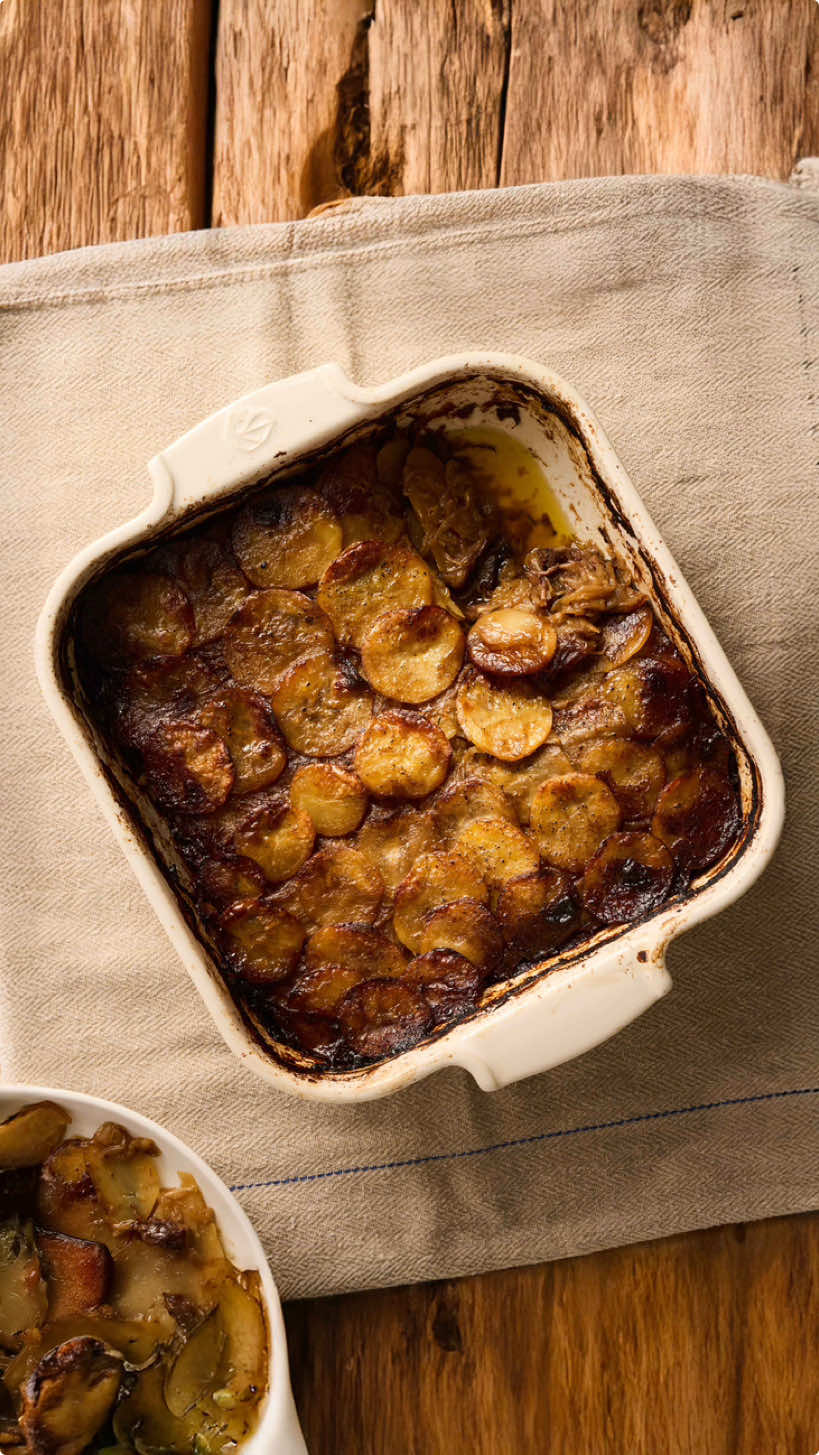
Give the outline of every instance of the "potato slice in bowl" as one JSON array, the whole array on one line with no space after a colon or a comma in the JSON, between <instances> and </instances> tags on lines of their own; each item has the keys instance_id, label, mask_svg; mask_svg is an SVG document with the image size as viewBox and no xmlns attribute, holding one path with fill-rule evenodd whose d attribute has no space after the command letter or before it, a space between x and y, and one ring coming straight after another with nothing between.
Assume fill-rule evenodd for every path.
<instances>
[{"instance_id":1,"label":"potato slice in bowl","mask_svg":"<svg viewBox=\"0 0 819 1455\"><path fill-rule=\"evenodd\" d=\"M189 599L181 586L163 574L121 571L108 576L90 592L83 605L80 622L80 633L90 652L108 667L159 658L181 656L193 643L195 632L194 615Z\"/></svg>"},{"instance_id":2,"label":"potato slice in bowl","mask_svg":"<svg viewBox=\"0 0 819 1455\"><path fill-rule=\"evenodd\" d=\"M417 608L431 604L433 599L433 580L429 569L421 557L406 543L386 544L372 539L351 546L342 552L322 576L318 591L318 603L331 622L340 641L359 646L375 620L389 610L399 608Z\"/></svg>"},{"instance_id":3,"label":"potato slice in bowl","mask_svg":"<svg viewBox=\"0 0 819 1455\"><path fill-rule=\"evenodd\" d=\"M399 941L416 954L420 952L428 916L439 908L464 900L486 905L490 896L483 877L474 863L456 850L438 850L422 855L396 892L393 916L393 927Z\"/></svg>"},{"instance_id":4,"label":"potato slice in bowl","mask_svg":"<svg viewBox=\"0 0 819 1455\"><path fill-rule=\"evenodd\" d=\"M475 665L484 671L503 676L519 676L537 672L548 666L554 656L557 644L557 633L546 617L521 607L508 607L482 613L468 632L468 649L470 658Z\"/></svg>"},{"instance_id":5,"label":"potato slice in bowl","mask_svg":"<svg viewBox=\"0 0 819 1455\"><path fill-rule=\"evenodd\" d=\"M464 826L455 837L455 848L477 864L487 884L498 889L508 882L537 872L540 864L540 857L537 847L525 832L505 819L496 818L476 821Z\"/></svg>"},{"instance_id":6,"label":"potato slice in bowl","mask_svg":"<svg viewBox=\"0 0 819 1455\"><path fill-rule=\"evenodd\" d=\"M403 534L404 524L398 494L382 476L377 464L375 447L363 443L350 446L346 451L330 460L322 467L316 483L318 489L334 511L342 527L344 548L359 541L374 540L392 543Z\"/></svg>"},{"instance_id":7,"label":"potato slice in bowl","mask_svg":"<svg viewBox=\"0 0 819 1455\"><path fill-rule=\"evenodd\" d=\"M476 966L490 968L500 956L503 940L497 921L486 907L477 900L462 899L434 910L426 917L420 941L421 954L439 950L451 951L465 958Z\"/></svg>"},{"instance_id":8,"label":"potato slice in bowl","mask_svg":"<svg viewBox=\"0 0 819 1455\"><path fill-rule=\"evenodd\" d=\"M285 896L289 907L312 929L331 925L361 923L370 924L375 920L384 894L384 885L378 868L367 855L346 844L332 845L315 854L286 888Z\"/></svg>"},{"instance_id":9,"label":"potato slice in bowl","mask_svg":"<svg viewBox=\"0 0 819 1455\"><path fill-rule=\"evenodd\" d=\"M458 719L464 734L480 750L504 761L515 761L527 757L546 742L552 728L552 709L547 700L526 683L498 686L481 673L473 670L465 675L459 685L456 701Z\"/></svg>"},{"instance_id":10,"label":"potato slice in bowl","mask_svg":"<svg viewBox=\"0 0 819 1455\"><path fill-rule=\"evenodd\" d=\"M619 827L621 812L615 798L605 784L589 774L570 773L549 780L538 789L533 801L531 822L534 835L544 859L556 867L579 874L603 841Z\"/></svg>"},{"instance_id":11,"label":"potato slice in bowl","mask_svg":"<svg viewBox=\"0 0 819 1455\"><path fill-rule=\"evenodd\" d=\"M342 836L354 832L360 825L366 813L369 799L365 787L355 773L334 763L312 763L298 769L294 775L290 789L291 802L294 807L310 815L318 834L331 837Z\"/></svg>"},{"instance_id":12,"label":"potato slice in bowl","mask_svg":"<svg viewBox=\"0 0 819 1455\"><path fill-rule=\"evenodd\" d=\"M343 537L341 524L326 500L316 490L303 486L283 486L270 491L263 499L252 502L241 511L234 522L232 537L235 554L246 576L257 586L295 588L314 585L342 549Z\"/></svg>"},{"instance_id":13,"label":"potato slice in bowl","mask_svg":"<svg viewBox=\"0 0 819 1455\"><path fill-rule=\"evenodd\" d=\"M211 812L226 802L234 784L235 772L228 748L221 736L211 729L191 722L161 721L151 733L145 745L143 754L146 778L156 799L163 807L195 814Z\"/></svg>"},{"instance_id":14,"label":"potato slice in bowl","mask_svg":"<svg viewBox=\"0 0 819 1455\"><path fill-rule=\"evenodd\" d=\"M312 819L306 813L282 804L258 810L248 822L235 831L234 845L236 852L257 864L271 883L277 883L289 879L305 864L311 853L315 837L315 830Z\"/></svg>"},{"instance_id":15,"label":"potato slice in bowl","mask_svg":"<svg viewBox=\"0 0 819 1455\"><path fill-rule=\"evenodd\" d=\"M286 765L286 753L272 716L264 700L244 689L228 689L218 697L205 702L194 715L197 723L216 732L227 745L235 773L234 791L239 794L256 791L276 782Z\"/></svg>"},{"instance_id":16,"label":"potato slice in bowl","mask_svg":"<svg viewBox=\"0 0 819 1455\"><path fill-rule=\"evenodd\" d=\"M177 576L190 602L194 616L196 646L210 642L222 632L233 614L241 607L253 590L233 559L228 548L221 540L186 536L171 542L157 552L156 560L173 576Z\"/></svg>"},{"instance_id":17,"label":"potato slice in bowl","mask_svg":"<svg viewBox=\"0 0 819 1455\"><path fill-rule=\"evenodd\" d=\"M440 729L420 715L391 710L382 713L372 721L358 744L355 756L355 765L359 776L367 788L376 796L415 799L425 797L444 781L451 759L451 747Z\"/></svg>"},{"instance_id":18,"label":"potato slice in bowl","mask_svg":"<svg viewBox=\"0 0 819 1455\"><path fill-rule=\"evenodd\" d=\"M269 904L254 902L235 906L222 917L221 933L239 973L254 984L272 984L287 978L295 967L306 936L305 928L296 917L281 907Z\"/></svg>"},{"instance_id":19,"label":"potato slice in bowl","mask_svg":"<svg viewBox=\"0 0 819 1455\"><path fill-rule=\"evenodd\" d=\"M389 812L378 810L370 814L357 836L356 841L362 852L377 864L388 891L393 893L420 855L433 849L437 841L436 829L430 814L417 812L413 806Z\"/></svg>"},{"instance_id":20,"label":"potato slice in bowl","mask_svg":"<svg viewBox=\"0 0 819 1455\"><path fill-rule=\"evenodd\" d=\"M597 852L587 866L580 887L580 895L585 908L597 919L606 924L622 923L643 916L659 906L670 892L674 876L674 862L666 846L650 833L626 833L613 834Z\"/></svg>"},{"instance_id":21,"label":"potato slice in bowl","mask_svg":"<svg viewBox=\"0 0 819 1455\"><path fill-rule=\"evenodd\" d=\"M572 893L569 879L562 871L552 867L546 867L538 873L508 882L499 893L495 908L495 913L508 943L524 951L545 954L560 946L578 925L578 906Z\"/></svg>"},{"instance_id":22,"label":"potato slice in bowl","mask_svg":"<svg viewBox=\"0 0 819 1455\"><path fill-rule=\"evenodd\" d=\"M628 817L643 817L651 814L665 782L666 772L661 754L654 748L631 739L611 738L585 743L574 756L580 771L602 777L614 794Z\"/></svg>"},{"instance_id":23,"label":"potato slice in bowl","mask_svg":"<svg viewBox=\"0 0 819 1455\"><path fill-rule=\"evenodd\" d=\"M462 630L449 614L439 606L431 605L418 608L404 608L385 613L377 618L364 637L361 646L362 667L369 682L385 696L404 703L420 704L442 693L456 678L464 657L464 640Z\"/></svg>"},{"instance_id":24,"label":"potato slice in bowl","mask_svg":"<svg viewBox=\"0 0 819 1455\"><path fill-rule=\"evenodd\" d=\"M428 1005L418 991L400 981L374 978L363 982L349 991L338 1008L338 1017L349 1045L361 1058L368 1059L396 1053L405 1047L415 1044L432 1019Z\"/></svg>"},{"instance_id":25,"label":"potato slice in bowl","mask_svg":"<svg viewBox=\"0 0 819 1455\"><path fill-rule=\"evenodd\" d=\"M367 726L372 714L373 698L349 661L322 655L305 658L293 665L281 679L272 697L274 711L281 730L289 746L296 751L309 756L338 756L353 745Z\"/></svg>"},{"instance_id":26,"label":"potato slice in bowl","mask_svg":"<svg viewBox=\"0 0 819 1455\"><path fill-rule=\"evenodd\" d=\"M406 973L404 983L420 992L431 1011L436 1021L448 1021L465 1014L475 1007L485 980L485 972L477 965L461 954L445 949L439 949L422 954L411 961Z\"/></svg>"},{"instance_id":27,"label":"potato slice in bowl","mask_svg":"<svg viewBox=\"0 0 819 1455\"><path fill-rule=\"evenodd\" d=\"M331 624L319 606L299 592L274 588L255 594L231 619L224 638L224 655L236 683L267 695L273 693L283 675L295 661L305 656L333 652L334 640Z\"/></svg>"},{"instance_id":28,"label":"potato slice in bowl","mask_svg":"<svg viewBox=\"0 0 819 1455\"><path fill-rule=\"evenodd\" d=\"M433 810L435 822L442 835L449 840L454 840L462 829L473 823L488 819L501 820L516 825L517 821L513 805L500 788L479 778L467 777L448 785L437 798Z\"/></svg>"},{"instance_id":29,"label":"potato slice in bowl","mask_svg":"<svg viewBox=\"0 0 819 1455\"><path fill-rule=\"evenodd\" d=\"M407 955L401 947L382 933L360 925L348 924L332 924L316 929L309 938L305 950L305 961L309 970L324 965L337 965L360 972L360 977L371 976L390 978L401 975L407 964Z\"/></svg>"}]
</instances>

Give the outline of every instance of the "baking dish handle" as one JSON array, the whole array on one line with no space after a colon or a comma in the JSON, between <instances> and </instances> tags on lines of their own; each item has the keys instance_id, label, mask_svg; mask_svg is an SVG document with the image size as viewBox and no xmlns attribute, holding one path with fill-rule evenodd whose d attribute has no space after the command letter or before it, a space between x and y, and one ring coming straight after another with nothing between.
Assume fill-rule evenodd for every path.
<instances>
[{"instance_id":1,"label":"baking dish handle","mask_svg":"<svg viewBox=\"0 0 819 1455\"><path fill-rule=\"evenodd\" d=\"M630 935L628 948L595 951L594 963L555 970L520 997L513 997L488 1011L484 1019L478 1018L472 1027L465 1027L454 1060L471 1073L482 1090L496 1090L574 1058L607 1039L635 1019L671 989L671 979L665 964L665 947L642 937L633 941Z\"/></svg>"},{"instance_id":2,"label":"baking dish handle","mask_svg":"<svg viewBox=\"0 0 819 1455\"><path fill-rule=\"evenodd\" d=\"M376 408L367 392L354 385L337 364L327 364L263 387L213 414L155 456L148 464L157 498L164 506L164 515L179 515L192 507L260 479L272 469L287 462L287 457L318 448L347 428L363 420Z\"/></svg>"}]
</instances>

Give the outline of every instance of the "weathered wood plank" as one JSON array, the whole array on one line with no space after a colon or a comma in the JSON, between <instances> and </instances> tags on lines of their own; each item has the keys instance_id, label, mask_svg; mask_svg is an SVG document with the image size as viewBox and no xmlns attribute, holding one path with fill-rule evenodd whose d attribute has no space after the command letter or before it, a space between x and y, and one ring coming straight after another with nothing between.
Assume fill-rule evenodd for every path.
<instances>
[{"instance_id":1,"label":"weathered wood plank","mask_svg":"<svg viewBox=\"0 0 819 1455\"><path fill-rule=\"evenodd\" d=\"M0 13L0 259L11 260L93 243L186 229L204 224L206 207L206 152L210 0L63 0L3 0Z\"/></svg>"}]
</instances>

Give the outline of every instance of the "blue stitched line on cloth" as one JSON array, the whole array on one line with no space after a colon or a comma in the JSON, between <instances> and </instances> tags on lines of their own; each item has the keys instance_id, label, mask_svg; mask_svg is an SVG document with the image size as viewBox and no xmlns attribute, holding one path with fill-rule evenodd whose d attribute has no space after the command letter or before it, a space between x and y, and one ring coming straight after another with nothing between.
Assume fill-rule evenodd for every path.
<instances>
[{"instance_id":1,"label":"blue stitched line on cloth","mask_svg":"<svg viewBox=\"0 0 819 1455\"><path fill-rule=\"evenodd\" d=\"M635 1125L640 1123L677 1117L699 1112L789 1098L819 1095L818 1088L800 1088L748 1096L647 1113L606 1122L544 1132L467 1150L426 1155L422 1157L329 1170L231 1186L232 1192L288 1186L371 1172L380 1172L414 1167L432 1163L466 1159L486 1155L494 1152L557 1139Z\"/></svg>"}]
</instances>

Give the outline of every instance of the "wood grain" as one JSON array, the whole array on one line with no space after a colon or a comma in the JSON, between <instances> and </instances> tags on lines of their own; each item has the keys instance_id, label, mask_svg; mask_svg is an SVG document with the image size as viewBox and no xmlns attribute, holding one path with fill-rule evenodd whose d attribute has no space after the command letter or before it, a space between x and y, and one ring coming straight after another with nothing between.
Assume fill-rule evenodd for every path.
<instances>
[{"instance_id":1,"label":"wood grain","mask_svg":"<svg viewBox=\"0 0 819 1455\"><path fill-rule=\"evenodd\" d=\"M708 1231L523 1270L513 1270L455 1282L289 1305L286 1311L295 1391L311 1455L539 1455L812 1455L819 1446L819 1219L804 1217Z\"/></svg>"},{"instance_id":2,"label":"wood grain","mask_svg":"<svg viewBox=\"0 0 819 1455\"><path fill-rule=\"evenodd\" d=\"M0 12L0 259L13 260L88 244L202 226L206 211L206 137L210 0L3 0Z\"/></svg>"}]
</instances>

